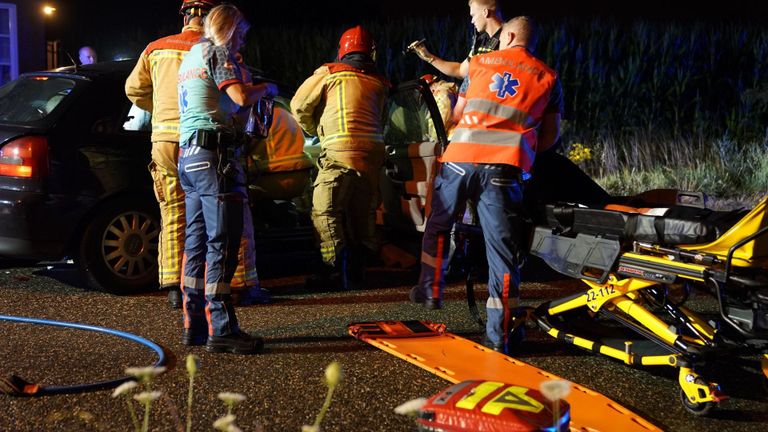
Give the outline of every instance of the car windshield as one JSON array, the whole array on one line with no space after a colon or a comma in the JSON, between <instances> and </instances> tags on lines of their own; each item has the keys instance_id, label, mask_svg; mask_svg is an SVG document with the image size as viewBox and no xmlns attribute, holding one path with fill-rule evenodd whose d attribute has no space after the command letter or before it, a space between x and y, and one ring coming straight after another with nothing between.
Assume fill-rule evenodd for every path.
<instances>
[{"instance_id":1,"label":"car windshield","mask_svg":"<svg viewBox=\"0 0 768 432\"><path fill-rule=\"evenodd\" d=\"M69 78L45 76L30 76L17 79L0 88L0 122L7 123L17 123L24 124L35 123L45 118L68 96L75 85L75 81Z\"/></svg>"}]
</instances>

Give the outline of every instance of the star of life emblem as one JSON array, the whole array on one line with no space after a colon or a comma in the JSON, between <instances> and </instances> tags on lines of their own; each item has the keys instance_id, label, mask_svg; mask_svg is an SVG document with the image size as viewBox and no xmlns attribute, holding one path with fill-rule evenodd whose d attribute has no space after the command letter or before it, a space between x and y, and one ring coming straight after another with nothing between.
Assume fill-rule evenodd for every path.
<instances>
[{"instance_id":1,"label":"star of life emblem","mask_svg":"<svg viewBox=\"0 0 768 432\"><path fill-rule=\"evenodd\" d=\"M509 72L504 72L503 75L497 72L492 78L493 82L490 84L489 89L496 93L496 97L500 99L504 99L508 96L513 97L517 92L516 88L520 85L519 81L513 77Z\"/></svg>"}]
</instances>

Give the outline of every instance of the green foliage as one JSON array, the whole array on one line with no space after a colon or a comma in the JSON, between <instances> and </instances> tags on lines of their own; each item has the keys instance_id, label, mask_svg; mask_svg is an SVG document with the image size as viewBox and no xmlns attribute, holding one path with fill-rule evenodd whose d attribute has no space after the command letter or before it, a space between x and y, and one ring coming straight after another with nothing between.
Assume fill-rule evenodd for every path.
<instances>
[{"instance_id":1,"label":"green foliage","mask_svg":"<svg viewBox=\"0 0 768 432\"><path fill-rule=\"evenodd\" d=\"M435 69L417 58L414 54L403 54L404 49L413 41L426 38L429 50L443 58L461 61L466 57L471 39L472 27L465 16L458 17L422 18L409 18L392 21L359 23L373 34L376 40L377 64L379 71L387 76L394 83L415 79L426 73L435 73ZM250 29L247 43L242 52L247 63L251 64L273 76L278 77L290 87L296 88L322 64L334 61L340 36L349 26L318 23L309 24L303 23L288 27L276 27L267 24Z\"/></svg>"},{"instance_id":2,"label":"green foliage","mask_svg":"<svg viewBox=\"0 0 768 432\"><path fill-rule=\"evenodd\" d=\"M732 22L620 22L603 18L589 20L561 19L541 22L543 30L536 54L559 73L563 85L566 109L562 140L566 154L576 142L592 151L592 159L580 161L580 166L614 192L650 187L679 185L725 195L752 193L766 190L768 174L765 158L768 132L768 29L757 25ZM466 16L432 18L415 18L385 22L362 22L376 36L379 68L394 84L437 71L412 54L403 54L403 50L412 41L424 38L430 51L445 59L462 61L468 51L472 28ZM295 88L320 65L334 59L339 37L346 25L301 24L290 28L277 28L266 25L252 29L244 56L248 62L283 80L289 89Z\"/></svg>"}]
</instances>

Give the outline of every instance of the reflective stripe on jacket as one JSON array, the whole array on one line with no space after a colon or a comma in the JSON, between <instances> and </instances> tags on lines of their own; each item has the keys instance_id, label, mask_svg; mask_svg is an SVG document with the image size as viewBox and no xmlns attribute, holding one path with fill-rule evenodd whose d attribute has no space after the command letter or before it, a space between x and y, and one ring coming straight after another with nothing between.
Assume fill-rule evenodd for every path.
<instances>
[{"instance_id":1,"label":"reflective stripe on jacket","mask_svg":"<svg viewBox=\"0 0 768 432\"><path fill-rule=\"evenodd\" d=\"M276 104L274 108L272 121L267 138L256 142L249 156L256 162L260 172L274 172L299 170L311 167L313 163L309 156L304 151L304 136L299 125L293 117L290 112Z\"/></svg>"},{"instance_id":2,"label":"reflective stripe on jacket","mask_svg":"<svg viewBox=\"0 0 768 432\"><path fill-rule=\"evenodd\" d=\"M202 35L202 27L189 25L184 27L181 33L165 37L150 43L142 53L136 65L126 81L125 88L127 97L140 108L152 113L152 142L164 141L179 142L179 114L177 85L179 65L191 47L199 41Z\"/></svg>"},{"instance_id":3,"label":"reflective stripe on jacket","mask_svg":"<svg viewBox=\"0 0 768 432\"><path fill-rule=\"evenodd\" d=\"M453 132L452 140L441 160L447 162L498 163L516 166L528 172L533 163L537 149L537 130L549 102L550 95L557 81L556 73L521 46L472 57L469 70L469 87L466 94L467 102L461 121Z\"/></svg>"},{"instance_id":4,"label":"reflective stripe on jacket","mask_svg":"<svg viewBox=\"0 0 768 432\"><path fill-rule=\"evenodd\" d=\"M383 137L383 126L384 110L389 84L382 78L373 74L367 74L351 66L339 63L332 63L320 67L300 86L291 102L291 109L297 121L308 134L318 136L326 156L334 160L357 170L365 170L379 163L384 154Z\"/></svg>"}]
</instances>

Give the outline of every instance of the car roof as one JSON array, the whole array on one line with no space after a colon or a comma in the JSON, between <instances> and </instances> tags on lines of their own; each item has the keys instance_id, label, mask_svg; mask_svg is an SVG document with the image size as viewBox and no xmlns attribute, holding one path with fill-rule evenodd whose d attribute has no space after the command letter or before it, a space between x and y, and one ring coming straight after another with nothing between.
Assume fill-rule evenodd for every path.
<instances>
[{"instance_id":1,"label":"car roof","mask_svg":"<svg viewBox=\"0 0 768 432\"><path fill-rule=\"evenodd\" d=\"M129 59L127 60L112 61L95 63L90 65L73 65L51 70L31 72L22 74L22 76L62 76L77 78L92 79L110 75L127 75L132 70L136 63L136 59Z\"/></svg>"}]
</instances>

